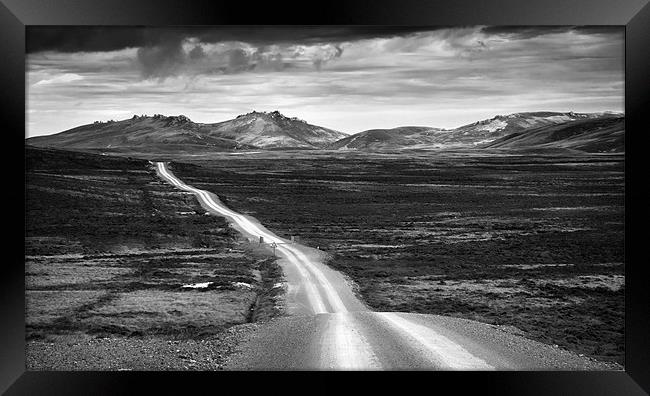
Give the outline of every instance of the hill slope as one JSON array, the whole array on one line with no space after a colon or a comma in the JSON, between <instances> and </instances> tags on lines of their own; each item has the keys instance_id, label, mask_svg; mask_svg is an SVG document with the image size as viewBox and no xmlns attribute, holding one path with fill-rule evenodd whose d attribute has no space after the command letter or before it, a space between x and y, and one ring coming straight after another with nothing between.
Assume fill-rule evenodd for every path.
<instances>
[{"instance_id":1,"label":"hill slope","mask_svg":"<svg viewBox=\"0 0 650 396\"><path fill-rule=\"evenodd\" d=\"M569 149L590 152L624 152L625 122L625 117L607 117L603 118L578 120L557 125L552 125L535 128L512 134L499 139L484 146L484 148L515 149Z\"/></svg>"},{"instance_id":2,"label":"hill slope","mask_svg":"<svg viewBox=\"0 0 650 396\"><path fill-rule=\"evenodd\" d=\"M210 135L235 140L239 143L254 146L260 148L281 148L288 147L311 148L322 148L348 135L329 129L309 124L304 121L294 117L288 118L276 111L268 113L255 111L244 115L241 115L232 120L209 125Z\"/></svg>"},{"instance_id":3,"label":"hill slope","mask_svg":"<svg viewBox=\"0 0 650 396\"><path fill-rule=\"evenodd\" d=\"M329 149L388 149L402 147L408 147L430 142L431 143L435 142L435 136L437 132L442 131L439 129L427 127L406 126L390 129L376 129L364 131L344 138L333 143L328 146Z\"/></svg>"},{"instance_id":4,"label":"hill slope","mask_svg":"<svg viewBox=\"0 0 650 396\"><path fill-rule=\"evenodd\" d=\"M419 127L405 127L390 129L378 129L365 131L349 136L330 145L329 148L367 150L367 151L409 148L413 149L450 148L459 148L476 147L512 134L539 127L556 125L579 120L603 119L620 116L619 114L601 113L583 113L531 112L497 116L453 129L446 129Z\"/></svg>"},{"instance_id":5,"label":"hill slope","mask_svg":"<svg viewBox=\"0 0 650 396\"><path fill-rule=\"evenodd\" d=\"M126 120L106 122L95 122L52 135L30 138L25 141L34 146L70 149L136 149L142 151L162 151L175 150L192 151L217 150L242 148L321 148L347 135L336 131L312 125L295 118L288 118L276 111L271 113L261 112L254 112L239 116L232 120L211 124L196 123L184 116L136 116Z\"/></svg>"},{"instance_id":6,"label":"hill slope","mask_svg":"<svg viewBox=\"0 0 650 396\"><path fill-rule=\"evenodd\" d=\"M170 116L155 115L141 117L135 116L130 119L118 121L98 122L77 127L57 134L27 139L27 143L35 146L68 149L101 149L136 148L152 150L169 145L202 146L218 148L235 148L238 144L235 140L207 135L205 126L193 122L184 116Z\"/></svg>"},{"instance_id":7,"label":"hill slope","mask_svg":"<svg viewBox=\"0 0 650 396\"><path fill-rule=\"evenodd\" d=\"M77 150L128 151L150 153L159 152L196 153L237 149L321 149L379 151L411 149L468 148L474 147L515 148L544 145L590 151L612 150L622 150L623 122L617 131L602 131L598 134L589 135L588 142L584 141L587 128L600 128L598 123L579 123L585 121L603 121L622 118L622 114L606 113L573 113L535 112L501 115L454 129L445 129L416 126L407 126L390 129L373 129L350 135L333 130L309 124L299 119L286 117L278 112L253 112L229 120L217 123L196 123L184 116L135 116L127 120L93 123L52 135L27 139L26 143L35 146ZM581 136L564 142L559 146L556 129L543 129L569 125L575 122L582 127ZM534 135L520 136L520 134L542 128Z\"/></svg>"}]
</instances>

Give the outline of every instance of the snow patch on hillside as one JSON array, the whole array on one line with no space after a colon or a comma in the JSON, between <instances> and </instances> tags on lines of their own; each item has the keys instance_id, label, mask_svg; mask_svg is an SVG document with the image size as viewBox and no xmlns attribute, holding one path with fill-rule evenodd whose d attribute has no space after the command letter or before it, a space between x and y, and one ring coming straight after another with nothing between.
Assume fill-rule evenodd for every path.
<instances>
[{"instance_id":1,"label":"snow patch on hillside","mask_svg":"<svg viewBox=\"0 0 650 396\"><path fill-rule=\"evenodd\" d=\"M206 288L211 284L215 282L202 282L204 283L187 284L180 287L185 288L195 288L193 289L202 288Z\"/></svg>"},{"instance_id":2,"label":"snow patch on hillside","mask_svg":"<svg viewBox=\"0 0 650 396\"><path fill-rule=\"evenodd\" d=\"M507 122L499 119L496 119L487 124L478 126L477 129L479 131L483 131L494 132L500 130L502 130L508 126Z\"/></svg>"}]
</instances>

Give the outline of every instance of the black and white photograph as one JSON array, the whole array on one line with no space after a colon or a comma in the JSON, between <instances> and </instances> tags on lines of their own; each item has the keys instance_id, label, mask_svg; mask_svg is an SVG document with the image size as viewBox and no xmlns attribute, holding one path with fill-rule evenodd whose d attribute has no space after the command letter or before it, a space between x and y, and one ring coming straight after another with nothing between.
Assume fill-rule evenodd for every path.
<instances>
[{"instance_id":1,"label":"black and white photograph","mask_svg":"<svg viewBox=\"0 0 650 396\"><path fill-rule=\"evenodd\" d=\"M517 26L493 25L448 26L258 25L158 26L27 26L25 33L25 360L29 371L625 371L625 26L579 25Z\"/></svg>"}]
</instances>

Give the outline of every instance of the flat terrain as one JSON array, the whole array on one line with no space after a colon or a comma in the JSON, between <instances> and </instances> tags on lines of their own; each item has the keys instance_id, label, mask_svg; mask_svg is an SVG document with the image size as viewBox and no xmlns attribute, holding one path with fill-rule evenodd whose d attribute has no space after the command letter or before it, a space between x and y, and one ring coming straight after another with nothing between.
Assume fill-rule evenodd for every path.
<instances>
[{"instance_id":1,"label":"flat terrain","mask_svg":"<svg viewBox=\"0 0 650 396\"><path fill-rule=\"evenodd\" d=\"M530 338L602 360L623 363L624 289L624 180L622 155L478 155L474 153L417 153L393 155L323 152L317 153L281 153L223 154L181 159L194 164L172 163L171 170L188 184L216 193L229 208L254 217L280 237L300 236L302 243L331 253L330 266L347 274L356 284L360 296L373 310L440 314L481 321Z\"/></svg>"},{"instance_id":2,"label":"flat terrain","mask_svg":"<svg viewBox=\"0 0 650 396\"><path fill-rule=\"evenodd\" d=\"M534 342L498 327L447 316L385 312L372 312L355 297L350 283L342 275L322 264L329 256L319 250L280 238L272 233L251 217L239 214L224 206L217 196L188 185L171 173L168 166L160 161L157 165L159 175L180 190L194 193L204 208L217 215L226 217L247 238L263 237L265 241L277 243L278 262L282 267L287 279L287 311L290 315L272 324L267 322L246 341L238 344L241 351L230 362L227 369L335 369L368 370L391 369L459 370L616 370L621 368L615 364L599 362L562 349Z\"/></svg>"},{"instance_id":3,"label":"flat terrain","mask_svg":"<svg viewBox=\"0 0 650 396\"><path fill-rule=\"evenodd\" d=\"M207 215L192 195L178 191L158 178L152 165L148 161L30 148L26 149L26 316L27 358L29 369L63 370L86 369L220 369L236 339L253 323L282 313L281 290L273 286L282 281L282 273L269 252L238 240L239 236L222 218Z\"/></svg>"}]
</instances>

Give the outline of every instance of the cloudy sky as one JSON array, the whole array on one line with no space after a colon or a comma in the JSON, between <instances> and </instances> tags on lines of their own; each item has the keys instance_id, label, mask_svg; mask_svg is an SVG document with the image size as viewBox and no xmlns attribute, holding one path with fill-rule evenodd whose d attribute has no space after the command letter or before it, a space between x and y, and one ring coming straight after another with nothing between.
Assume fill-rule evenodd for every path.
<instances>
[{"instance_id":1,"label":"cloudy sky","mask_svg":"<svg viewBox=\"0 0 650 396\"><path fill-rule=\"evenodd\" d=\"M492 27L478 26L457 28L299 27L150 28L120 27L31 27L27 27L27 136L55 133L97 120L124 119L136 114L186 115L195 122L220 122L251 111L279 111L288 116L301 118L310 123L350 133L371 129L413 125L452 128L500 114L527 111L624 111L624 27Z\"/></svg>"}]
</instances>

